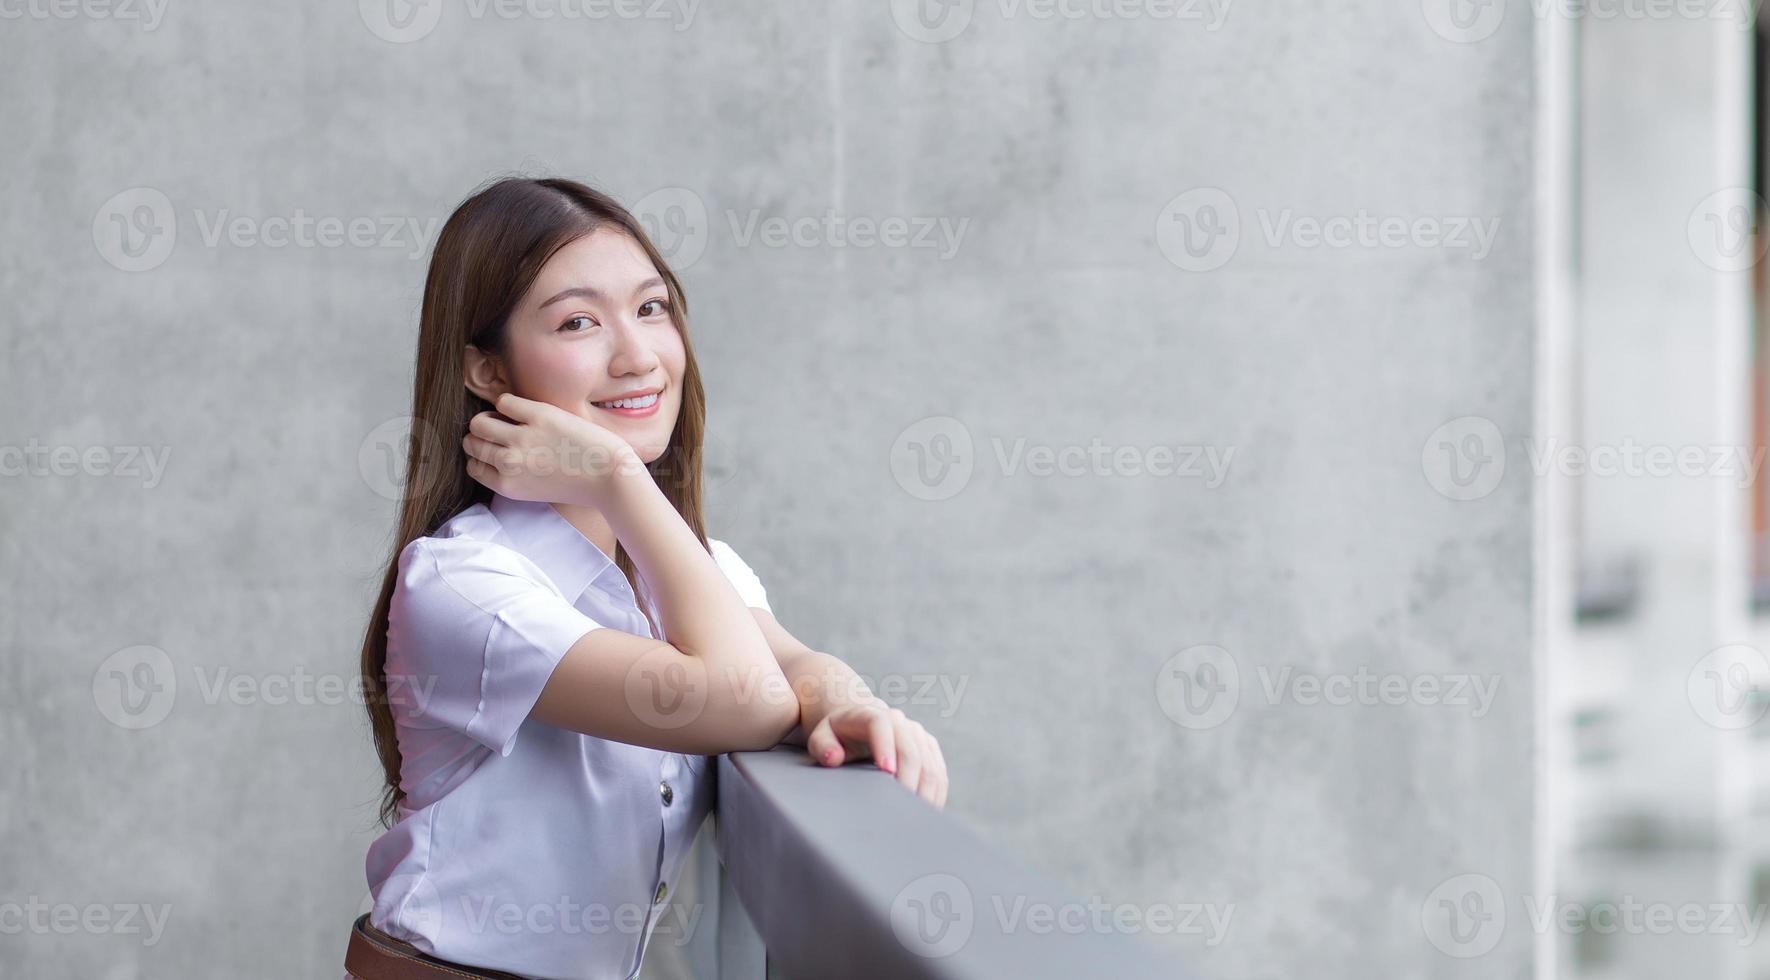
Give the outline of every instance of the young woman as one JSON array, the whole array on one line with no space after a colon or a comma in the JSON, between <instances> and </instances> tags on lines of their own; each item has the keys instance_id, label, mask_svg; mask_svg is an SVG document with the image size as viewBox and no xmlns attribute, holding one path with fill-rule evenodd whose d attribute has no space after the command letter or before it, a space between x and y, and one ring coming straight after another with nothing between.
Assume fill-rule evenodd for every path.
<instances>
[{"instance_id":1,"label":"young woman","mask_svg":"<svg viewBox=\"0 0 1770 980\"><path fill-rule=\"evenodd\" d=\"M706 408L678 282L638 222L613 199L571 180L503 179L467 199L444 225L431 260L422 307L407 482L394 549L361 657L374 739L386 776L381 835L365 862L374 908L357 926L347 966L353 976L516 976L619 979L635 975L683 855L711 806L712 755L794 741L826 767L867 758L935 806L944 806L948 780L938 743L919 725L877 699L842 661L804 646L772 617L760 581L734 550L703 531L699 467Z\"/></svg>"}]
</instances>

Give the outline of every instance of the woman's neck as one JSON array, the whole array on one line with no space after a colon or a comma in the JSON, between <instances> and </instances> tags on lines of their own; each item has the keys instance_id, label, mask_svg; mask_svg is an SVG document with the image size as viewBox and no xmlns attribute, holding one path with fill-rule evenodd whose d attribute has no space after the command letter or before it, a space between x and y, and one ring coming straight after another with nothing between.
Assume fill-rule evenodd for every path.
<instances>
[{"instance_id":1,"label":"woman's neck","mask_svg":"<svg viewBox=\"0 0 1770 980\"><path fill-rule=\"evenodd\" d=\"M612 560L615 556L617 537L598 508L554 503L553 508L607 556Z\"/></svg>"}]
</instances>

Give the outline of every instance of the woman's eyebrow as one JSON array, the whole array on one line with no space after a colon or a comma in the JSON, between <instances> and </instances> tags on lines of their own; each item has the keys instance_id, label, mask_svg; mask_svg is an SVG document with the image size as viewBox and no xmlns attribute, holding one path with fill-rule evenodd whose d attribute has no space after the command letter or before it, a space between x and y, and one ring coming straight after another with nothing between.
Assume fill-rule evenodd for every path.
<instances>
[{"instance_id":1,"label":"woman's eyebrow","mask_svg":"<svg viewBox=\"0 0 1770 980\"><path fill-rule=\"evenodd\" d=\"M561 291L540 304L536 309L543 309L564 299L576 297L591 300L599 300L604 298L604 294L593 286L574 286ZM662 276L654 276L635 286L633 292L636 294L663 284Z\"/></svg>"}]
</instances>

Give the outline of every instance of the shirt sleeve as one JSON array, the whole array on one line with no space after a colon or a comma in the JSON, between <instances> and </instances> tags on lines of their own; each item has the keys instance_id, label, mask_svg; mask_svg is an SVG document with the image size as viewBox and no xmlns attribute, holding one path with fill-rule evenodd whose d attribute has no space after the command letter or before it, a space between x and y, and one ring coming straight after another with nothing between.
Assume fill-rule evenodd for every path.
<instances>
[{"instance_id":1,"label":"shirt sleeve","mask_svg":"<svg viewBox=\"0 0 1770 980\"><path fill-rule=\"evenodd\" d=\"M756 574L730 547L721 540L708 538L710 553L716 564L724 573L746 605L772 612L763 586Z\"/></svg>"},{"instance_id":2,"label":"shirt sleeve","mask_svg":"<svg viewBox=\"0 0 1770 980\"><path fill-rule=\"evenodd\" d=\"M413 727L454 729L504 756L510 754L519 730L557 664L578 638L602 626L563 598L540 571L518 553L500 544L472 538L417 538L402 550L390 611L386 670L389 699L396 714Z\"/></svg>"}]
</instances>

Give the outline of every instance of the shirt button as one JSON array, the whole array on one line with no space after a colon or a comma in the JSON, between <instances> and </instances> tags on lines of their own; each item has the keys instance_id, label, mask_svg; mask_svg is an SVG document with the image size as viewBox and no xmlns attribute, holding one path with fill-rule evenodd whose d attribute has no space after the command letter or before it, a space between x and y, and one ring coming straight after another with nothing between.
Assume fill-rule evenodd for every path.
<instances>
[{"instance_id":1,"label":"shirt button","mask_svg":"<svg viewBox=\"0 0 1770 980\"><path fill-rule=\"evenodd\" d=\"M667 781L660 781L660 793L663 805L668 808L672 803L674 796L673 789Z\"/></svg>"},{"instance_id":2,"label":"shirt button","mask_svg":"<svg viewBox=\"0 0 1770 980\"><path fill-rule=\"evenodd\" d=\"M657 888L654 898L654 904L663 901L667 891L667 886L665 882L660 881Z\"/></svg>"}]
</instances>

